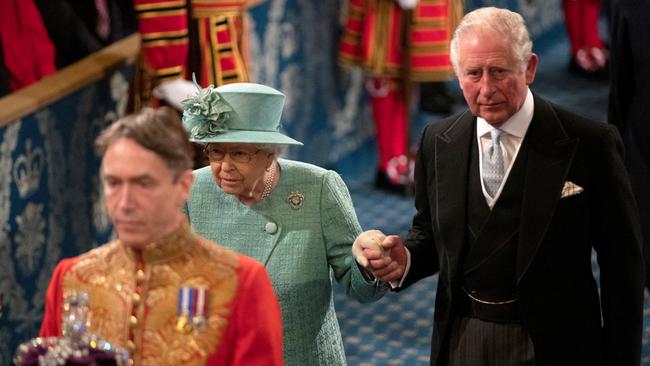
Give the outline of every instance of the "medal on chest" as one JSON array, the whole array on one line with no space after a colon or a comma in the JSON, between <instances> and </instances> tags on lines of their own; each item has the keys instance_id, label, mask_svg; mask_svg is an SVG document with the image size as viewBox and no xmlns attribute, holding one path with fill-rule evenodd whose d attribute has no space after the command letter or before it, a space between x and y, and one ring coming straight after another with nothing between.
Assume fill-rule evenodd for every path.
<instances>
[{"instance_id":1,"label":"medal on chest","mask_svg":"<svg viewBox=\"0 0 650 366\"><path fill-rule=\"evenodd\" d=\"M178 317L176 327L177 331L184 334L188 334L194 331L200 331L206 328L206 322L207 296L208 290L204 288L181 287L178 292Z\"/></svg>"}]
</instances>

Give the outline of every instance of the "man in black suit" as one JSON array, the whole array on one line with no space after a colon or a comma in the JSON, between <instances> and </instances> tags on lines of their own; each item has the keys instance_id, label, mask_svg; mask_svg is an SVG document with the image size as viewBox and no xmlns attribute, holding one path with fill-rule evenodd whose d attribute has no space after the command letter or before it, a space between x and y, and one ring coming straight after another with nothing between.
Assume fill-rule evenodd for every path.
<instances>
[{"instance_id":1,"label":"man in black suit","mask_svg":"<svg viewBox=\"0 0 650 366\"><path fill-rule=\"evenodd\" d=\"M416 160L416 213L405 244L395 235L376 242L363 233L352 247L359 263L375 276L401 290L422 278L439 273L431 350L431 364L452 366L497 365L640 365L644 274L637 209L622 159L622 140L614 127L577 116L531 93L527 86L534 80L538 59L521 16L506 9L482 8L467 14L456 29L451 45L452 62L469 109L425 128ZM600 271L600 294L591 270L591 248L596 250Z\"/></svg>"},{"instance_id":2,"label":"man in black suit","mask_svg":"<svg viewBox=\"0 0 650 366\"><path fill-rule=\"evenodd\" d=\"M626 151L625 164L628 169L639 208L644 245L643 244L646 267L650 264L650 110L650 23L647 18L650 13L650 2L646 0L616 0L612 2L610 49L611 60L610 79L610 92L608 122L617 126L623 138ZM647 271L645 280L646 287L650 288L650 271Z\"/></svg>"}]
</instances>

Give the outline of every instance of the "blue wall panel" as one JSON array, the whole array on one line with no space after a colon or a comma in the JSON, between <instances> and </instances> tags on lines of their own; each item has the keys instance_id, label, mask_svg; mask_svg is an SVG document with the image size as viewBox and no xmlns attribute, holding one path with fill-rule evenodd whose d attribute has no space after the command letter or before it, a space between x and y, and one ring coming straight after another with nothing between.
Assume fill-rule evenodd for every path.
<instances>
[{"instance_id":1,"label":"blue wall panel","mask_svg":"<svg viewBox=\"0 0 650 366\"><path fill-rule=\"evenodd\" d=\"M18 344L38 334L44 307L45 292L55 265L62 258L74 256L109 240L111 229L103 204L98 178L99 160L94 151L94 140L100 131L123 111L126 104L129 68L125 68L110 76L0 129L0 293L3 297L4 312L0 321L0 365L8 365Z\"/></svg>"}]
</instances>

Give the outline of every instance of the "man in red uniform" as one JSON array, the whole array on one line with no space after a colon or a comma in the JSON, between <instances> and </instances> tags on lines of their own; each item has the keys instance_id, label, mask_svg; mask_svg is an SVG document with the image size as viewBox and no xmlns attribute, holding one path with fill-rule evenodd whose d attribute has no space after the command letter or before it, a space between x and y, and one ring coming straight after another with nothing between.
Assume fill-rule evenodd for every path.
<instances>
[{"instance_id":1,"label":"man in red uniform","mask_svg":"<svg viewBox=\"0 0 650 366\"><path fill-rule=\"evenodd\" d=\"M133 365L282 365L282 332L279 306L267 274L262 265L253 260L193 234L180 208L186 201L193 181L191 147L175 112L166 107L155 111L151 109L120 119L102 133L97 141L97 149L103 156L101 174L108 212L114 226L118 239L74 258L62 260L55 270L47 294L45 314L41 329L41 336L61 336L62 313L65 296L74 292L87 292L91 322L89 330L115 345L127 348Z\"/></svg>"},{"instance_id":2,"label":"man in red uniform","mask_svg":"<svg viewBox=\"0 0 650 366\"><path fill-rule=\"evenodd\" d=\"M189 80L194 72L200 85L206 87L211 84L217 86L235 82L248 82L246 30L244 15L246 10L265 0L134 0L134 6L137 13L142 43L142 69L136 81L136 109L142 104L147 105L153 88L164 83L180 79Z\"/></svg>"},{"instance_id":3,"label":"man in red uniform","mask_svg":"<svg viewBox=\"0 0 650 366\"><path fill-rule=\"evenodd\" d=\"M369 78L367 86L371 99L379 152L379 167L376 186L396 190L410 182L410 165L408 157L409 139L408 97L410 93L409 82L442 82L452 79L453 73L449 57L449 43L452 33L462 14L462 0L349 0L346 23L339 49L339 62L345 66L361 66Z\"/></svg>"}]
</instances>

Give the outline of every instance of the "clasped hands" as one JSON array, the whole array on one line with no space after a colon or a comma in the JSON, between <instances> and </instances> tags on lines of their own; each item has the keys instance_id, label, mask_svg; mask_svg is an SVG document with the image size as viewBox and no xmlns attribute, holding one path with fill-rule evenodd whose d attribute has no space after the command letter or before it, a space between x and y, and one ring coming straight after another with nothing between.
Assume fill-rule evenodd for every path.
<instances>
[{"instance_id":1,"label":"clasped hands","mask_svg":"<svg viewBox=\"0 0 650 366\"><path fill-rule=\"evenodd\" d=\"M407 260L406 248L399 236L393 235L386 236L380 230L369 230L362 233L357 237L352 246L352 253L358 263L366 272L381 281L386 282L400 281L405 271Z\"/></svg>"}]
</instances>

